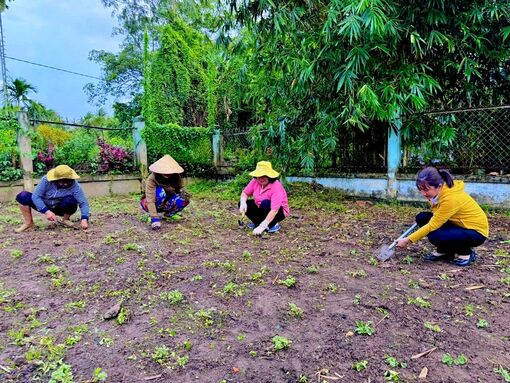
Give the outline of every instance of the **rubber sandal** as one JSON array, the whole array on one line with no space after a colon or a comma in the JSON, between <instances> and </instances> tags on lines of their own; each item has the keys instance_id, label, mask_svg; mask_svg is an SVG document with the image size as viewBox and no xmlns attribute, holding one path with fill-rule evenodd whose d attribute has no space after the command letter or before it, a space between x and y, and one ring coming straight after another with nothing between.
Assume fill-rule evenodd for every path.
<instances>
[{"instance_id":1,"label":"rubber sandal","mask_svg":"<svg viewBox=\"0 0 510 383\"><path fill-rule=\"evenodd\" d=\"M425 257L425 260L430 261L440 261L449 260L453 259L453 255L451 254L446 253L432 252Z\"/></svg>"},{"instance_id":2,"label":"rubber sandal","mask_svg":"<svg viewBox=\"0 0 510 383\"><path fill-rule=\"evenodd\" d=\"M453 261L453 263L457 266L463 267L468 266L475 262L477 258L477 254L473 249L468 259L464 259L458 258Z\"/></svg>"}]
</instances>

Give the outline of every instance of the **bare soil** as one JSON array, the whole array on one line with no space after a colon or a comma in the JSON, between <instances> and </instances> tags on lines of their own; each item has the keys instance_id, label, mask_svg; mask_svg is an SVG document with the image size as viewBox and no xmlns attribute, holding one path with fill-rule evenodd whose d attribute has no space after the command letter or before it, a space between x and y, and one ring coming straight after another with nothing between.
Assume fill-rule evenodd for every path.
<instances>
[{"instance_id":1,"label":"bare soil","mask_svg":"<svg viewBox=\"0 0 510 383\"><path fill-rule=\"evenodd\" d=\"M301 186L290 190L291 217L284 221L280 232L259 238L237 225L236 202L219 192L195 192L190 206L181 214L181 219L164 222L161 232L152 232L139 210L136 196L93 199L91 228L85 231L50 226L37 214L38 230L17 235L12 231L21 221L15 204L0 204L0 382L97 382L387 382L504 382L503 371L510 371L510 251L509 239L510 217L503 212L490 212L491 236L478 250L480 258L472 267L460 268L445 262L425 262L422 257L433 249L426 239L380 264L374 257L375 250L403 232L421 208L345 200L338 193ZM287 348L276 350L276 335L292 341ZM111 319L102 318L106 312L120 302ZM424 367L429 370L425 379L417 378ZM432 349L427 356L412 357ZM446 365L449 353L453 364Z\"/></svg>"}]
</instances>

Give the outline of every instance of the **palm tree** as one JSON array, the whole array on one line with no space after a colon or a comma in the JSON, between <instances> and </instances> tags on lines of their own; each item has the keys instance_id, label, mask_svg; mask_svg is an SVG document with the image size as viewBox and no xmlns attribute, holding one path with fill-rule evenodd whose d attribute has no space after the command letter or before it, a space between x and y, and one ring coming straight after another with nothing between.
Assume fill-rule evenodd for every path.
<instances>
[{"instance_id":1,"label":"palm tree","mask_svg":"<svg viewBox=\"0 0 510 383\"><path fill-rule=\"evenodd\" d=\"M28 107L31 103L32 100L27 96L31 92L37 93L37 89L33 85L29 83L25 80L21 78L16 78L9 84L7 86L8 97L10 101L12 101L15 105L19 107L23 105Z\"/></svg>"}]
</instances>

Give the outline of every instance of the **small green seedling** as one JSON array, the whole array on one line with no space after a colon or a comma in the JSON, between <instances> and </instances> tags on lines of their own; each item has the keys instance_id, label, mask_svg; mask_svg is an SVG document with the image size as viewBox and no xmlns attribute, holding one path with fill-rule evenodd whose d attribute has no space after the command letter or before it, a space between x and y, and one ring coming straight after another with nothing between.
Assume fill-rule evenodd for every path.
<instances>
[{"instance_id":1,"label":"small green seedling","mask_svg":"<svg viewBox=\"0 0 510 383\"><path fill-rule=\"evenodd\" d=\"M489 326L488 322L484 319L483 318L479 318L476 325L479 328L485 328L489 327Z\"/></svg>"},{"instance_id":2,"label":"small green seedling","mask_svg":"<svg viewBox=\"0 0 510 383\"><path fill-rule=\"evenodd\" d=\"M368 361L366 360L360 360L362 361L358 361L353 364L353 369L358 372L361 372L365 370L368 366Z\"/></svg>"},{"instance_id":3,"label":"small green seedling","mask_svg":"<svg viewBox=\"0 0 510 383\"><path fill-rule=\"evenodd\" d=\"M407 363L398 361L396 358L388 355L385 355L384 360L385 358L385 362L391 367L394 368L407 368Z\"/></svg>"},{"instance_id":4,"label":"small green seedling","mask_svg":"<svg viewBox=\"0 0 510 383\"><path fill-rule=\"evenodd\" d=\"M416 305L422 308L426 309L431 307L431 303L425 298L419 296L415 298L409 298L408 300L408 304Z\"/></svg>"},{"instance_id":5,"label":"small green seedling","mask_svg":"<svg viewBox=\"0 0 510 383\"><path fill-rule=\"evenodd\" d=\"M126 243L123 248L127 251L132 250L138 251L139 249L139 248L138 244L134 243Z\"/></svg>"},{"instance_id":6,"label":"small green seedling","mask_svg":"<svg viewBox=\"0 0 510 383\"><path fill-rule=\"evenodd\" d=\"M457 365L457 366L464 365L468 363L468 359L467 358L464 354L460 354L457 358L453 358L452 354L447 353L442 355L442 363L448 365L448 366Z\"/></svg>"},{"instance_id":7,"label":"small green seedling","mask_svg":"<svg viewBox=\"0 0 510 383\"><path fill-rule=\"evenodd\" d=\"M116 317L116 321L118 325L122 325L123 324L128 320L129 316L129 312L126 308L122 307L119 312L118 316Z\"/></svg>"},{"instance_id":8,"label":"small green seedling","mask_svg":"<svg viewBox=\"0 0 510 383\"><path fill-rule=\"evenodd\" d=\"M297 281L296 280L294 277L290 276L283 280L279 280L278 283L281 285L283 285L289 288L291 288L295 286Z\"/></svg>"},{"instance_id":9,"label":"small green seedling","mask_svg":"<svg viewBox=\"0 0 510 383\"><path fill-rule=\"evenodd\" d=\"M272 338L273 347L275 351L278 351L288 349L292 343L292 341L284 337L280 336L277 335Z\"/></svg>"},{"instance_id":10,"label":"small green seedling","mask_svg":"<svg viewBox=\"0 0 510 383\"><path fill-rule=\"evenodd\" d=\"M424 321L424 327L437 333L441 333L442 331L442 330L439 325L431 323L431 322L426 321L425 323Z\"/></svg>"},{"instance_id":11,"label":"small green seedling","mask_svg":"<svg viewBox=\"0 0 510 383\"><path fill-rule=\"evenodd\" d=\"M52 276L56 276L60 271L60 267L56 265L51 265L47 267L46 266L46 271Z\"/></svg>"},{"instance_id":12,"label":"small green seedling","mask_svg":"<svg viewBox=\"0 0 510 383\"><path fill-rule=\"evenodd\" d=\"M108 376L107 373L101 368L99 367L95 369L93 373L92 382L96 383L97 382L101 382L106 381L106 380Z\"/></svg>"},{"instance_id":13,"label":"small green seedling","mask_svg":"<svg viewBox=\"0 0 510 383\"><path fill-rule=\"evenodd\" d=\"M99 344L104 346L107 347L111 347L114 343L113 339L107 336L105 336L100 339Z\"/></svg>"},{"instance_id":14,"label":"small green seedling","mask_svg":"<svg viewBox=\"0 0 510 383\"><path fill-rule=\"evenodd\" d=\"M241 333L242 334L238 334L236 338L239 342L240 340L240 342L245 340L246 336L245 334Z\"/></svg>"},{"instance_id":15,"label":"small green seedling","mask_svg":"<svg viewBox=\"0 0 510 383\"><path fill-rule=\"evenodd\" d=\"M247 287L243 286L231 281L226 284L225 285L223 289L223 294L226 295L232 295L236 297L240 297L244 295L247 291Z\"/></svg>"},{"instance_id":16,"label":"small green seedling","mask_svg":"<svg viewBox=\"0 0 510 383\"><path fill-rule=\"evenodd\" d=\"M352 277L357 278L365 278L367 275L365 271L366 270L360 269L359 270L347 271L347 274Z\"/></svg>"},{"instance_id":17,"label":"small green seedling","mask_svg":"<svg viewBox=\"0 0 510 383\"><path fill-rule=\"evenodd\" d=\"M329 283L327 286L327 290L331 293L336 293L338 290L338 286L334 283Z\"/></svg>"},{"instance_id":18,"label":"small green seedling","mask_svg":"<svg viewBox=\"0 0 510 383\"><path fill-rule=\"evenodd\" d=\"M355 333L359 335L366 335L371 336L376 331L371 327L372 321L362 322L364 321L358 320L356 323Z\"/></svg>"},{"instance_id":19,"label":"small green seedling","mask_svg":"<svg viewBox=\"0 0 510 383\"><path fill-rule=\"evenodd\" d=\"M184 349L188 351L191 350L193 346L191 341L188 339L187 339L183 342L182 346Z\"/></svg>"},{"instance_id":20,"label":"small green seedling","mask_svg":"<svg viewBox=\"0 0 510 383\"><path fill-rule=\"evenodd\" d=\"M12 258L17 259L21 258L23 255L23 251L18 249L14 249L10 251L12 252L10 253Z\"/></svg>"},{"instance_id":21,"label":"small green seedling","mask_svg":"<svg viewBox=\"0 0 510 383\"><path fill-rule=\"evenodd\" d=\"M303 309L302 309L295 304L293 303L289 303L289 315L296 318L302 318L303 316Z\"/></svg>"},{"instance_id":22,"label":"small green seedling","mask_svg":"<svg viewBox=\"0 0 510 383\"><path fill-rule=\"evenodd\" d=\"M494 372L498 374L503 378L505 382L510 382L510 373L500 365L499 367L494 368Z\"/></svg>"},{"instance_id":23,"label":"small green seedling","mask_svg":"<svg viewBox=\"0 0 510 383\"><path fill-rule=\"evenodd\" d=\"M390 382L400 382L400 378L398 372L397 372L393 370L386 370L384 374L385 381Z\"/></svg>"},{"instance_id":24,"label":"small green seedling","mask_svg":"<svg viewBox=\"0 0 510 383\"><path fill-rule=\"evenodd\" d=\"M414 261L413 257L409 255L406 255L406 256L402 258L403 262L407 263L408 264L412 264Z\"/></svg>"},{"instance_id":25,"label":"small green seedling","mask_svg":"<svg viewBox=\"0 0 510 383\"><path fill-rule=\"evenodd\" d=\"M251 252L250 252L246 250L244 250L242 255L243 259L248 262L252 260L252 256Z\"/></svg>"},{"instance_id":26,"label":"small green seedling","mask_svg":"<svg viewBox=\"0 0 510 383\"><path fill-rule=\"evenodd\" d=\"M466 317L470 317L474 316L475 306L472 304L466 304L464 308L465 315Z\"/></svg>"},{"instance_id":27,"label":"small green seedling","mask_svg":"<svg viewBox=\"0 0 510 383\"><path fill-rule=\"evenodd\" d=\"M168 360L171 354L170 349L165 345L161 345L156 347L154 351L151 355L152 360L158 364L162 365L166 363Z\"/></svg>"},{"instance_id":28,"label":"small green seedling","mask_svg":"<svg viewBox=\"0 0 510 383\"><path fill-rule=\"evenodd\" d=\"M49 381L49 383L56 383L61 382L70 383L74 382L73 374L72 371L71 366L60 361L60 364L56 370L54 370Z\"/></svg>"},{"instance_id":29,"label":"small green seedling","mask_svg":"<svg viewBox=\"0 0 510 383\"><path fill-rule=\"evenodd\" d=\"M162 293L162 298L166 300L172 305L176 305L180 303L184 300L184 297L182 293L178 290L173 290L171 291Z\"/></svg>"}]
</instances>

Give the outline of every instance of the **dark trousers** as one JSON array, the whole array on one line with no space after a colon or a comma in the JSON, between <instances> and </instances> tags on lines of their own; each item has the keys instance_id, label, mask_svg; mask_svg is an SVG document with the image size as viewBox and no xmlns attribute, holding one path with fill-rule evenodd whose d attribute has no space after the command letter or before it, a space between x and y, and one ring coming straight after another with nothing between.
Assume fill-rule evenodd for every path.
<instances>
[{"instance_id":1,"label":"dark trousers","mask_svg":"<svg viewBox=\"0 0 510 383\"><path fill-rule=\"evenodd\" d=\"M271 200L263 200L259 208L253 199L250 200L247 200L247 209L246 216L257 226L266 218L268 214L271 210ZM282 206L280 207L274 219L270 223L268 227L271 228L277 223L285 219L285 217Z\"/></svg>"},{"instance_id":2,"label":"dark trousers","mask_svg":"<svg viewBox=\"0 0 510 383\"><path fill-rule=\"evenodd\" d=\"M73 215L76 212L78 207L78 203L75 198L71 195L63 197L56 206L50 208L51 211L58 216L62 216L65 214ZM32 193L25 191L21 191L16 197L17 202L24 206L28 206L37 211L37 209L32 199Z\"/></svg>"},{"instance_id":3,"label":"dark trousers","mask_svg":"<svg viewBox=\"0 0 510 383\"><path fill-rule=\"evenodd\" d=\"M442 253L465 255L469 255L471 252L471 248L478 246L484 243L486 239L483 235L472 229L466 229L447 222L438 229L429 233L428 238L432 244L437 247L437 252ZM429 222L433 215L431 212L421 212L416 217L417 224L421 227Z\"/></svg>"}]
</instances>

